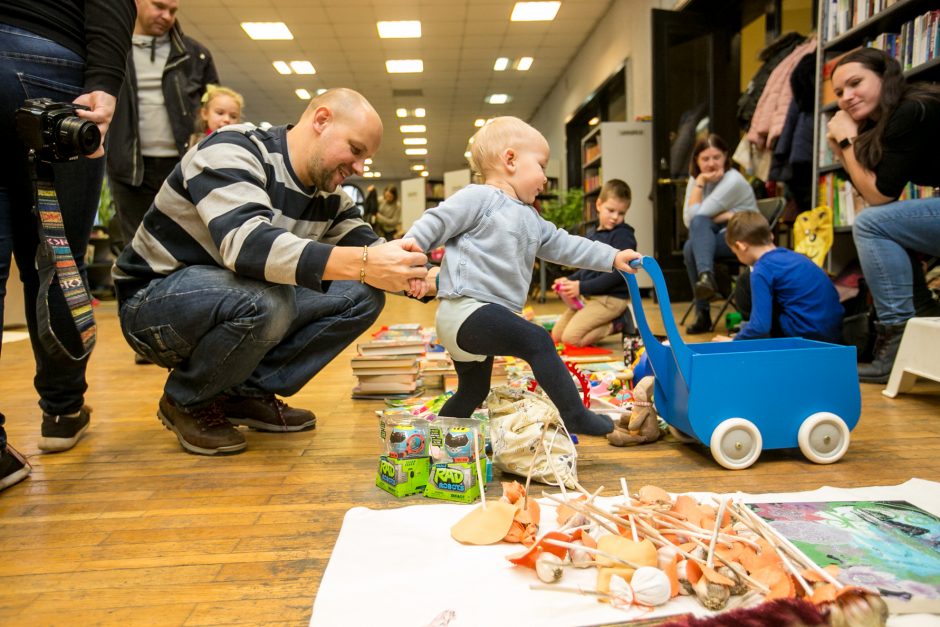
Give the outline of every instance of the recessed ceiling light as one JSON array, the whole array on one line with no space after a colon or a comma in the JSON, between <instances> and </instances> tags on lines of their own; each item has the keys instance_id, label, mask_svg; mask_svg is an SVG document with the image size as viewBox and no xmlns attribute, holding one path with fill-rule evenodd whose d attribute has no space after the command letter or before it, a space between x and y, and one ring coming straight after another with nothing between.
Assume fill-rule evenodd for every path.
<instances>
[{"instance_id":1,"label":"recessed ceiling light","mask_svg":"<svg viewBox=\"0 0 940 627\"><path fill-rule=\"evenodd\" d=\"M380 38L421 38L421 21L378 21L377 27Z\"/></svg>"},{"instance_id":2,"label":"recessed ceiling light","mask_svg":"<svg viewBox=\"0 0 940 627\"><path fill-rule=\"evenodd\" d=\"M599 117L595 116L596 117L592 117L588 122L588 125L591 126L597 125L600 121Z\"/></svg>"},{"instance_id":3,"label":"recessed ceiling light","mask_svg":"<svg viewBox=\"0 0 940 627\"><path fill-rule=\"evenodd\" d=\"M503 71L507 69L510 63L510 59L505 57L500 57L496 59L493 67L494 71Z\"/></svg>"},{"instance_id":4,"label":"recessed ceiling light","mask_svg":"<svg viewBox=\"0 0 940 627\"><path fill-rule=\"evenodd\" d=\"M525 71L529 70L532 64L534 59L531 57L522 57L516 62L515 69L519 71Z\"/></svg>"},{"instance_id":5,"label":"recessed ceiling light","mask_svg":"<svg viewBox=\"0 0 940 627\"><path fill-rule=\"evenodd\" d=\"M549 21L554 19L560 7L561 1L549 1L545 2L516 2L511 15L511 21Z\"/></svg>"},{"instance_id":6,"label":"recessed ceiling light","mask_svg":"<svg viewBox=\"0 0 940 627\"><path fill-rule=\"evenodd\" d=\"M366 178L372 178L375 176L374 175L371 171L367 171L363 173L363 177Z\"/></svg>"},{"instance_id":7,"label":"recessed ceiling light","mask_svg":"<svg viewBox=\"0 0 940 627\"><path fill-rule=\"evenodd\" d=\"M466 159L470 159L471 155L471 153L470 151L466 151L464 154L464 156Z\"/></svg>"},{"instance_id":8,"label":"recessed ceiling light","mask_svg":"<svg viewBox=\"0 0 940 627\"><path fill-rule=\"evenodd\" d=\"M427 148L408 148L404 151L407 156L416 156L427 155L428 151Z\"/></svg>"},{"instance_id":9,"label":"recessed ceiling light","mask_svg":"<svg viewBox=\"0 0 940 627\"><path fill-rule=\"evenodd\" d=\"M311 96L310 92L305 89L301 88L295 90L295 94L302 100L310 100Z\"/></svg>"},{"instance_id":10,"label":"recessed ceiling light","mask_svg":"<svg viewBox=\"0 0 940 627\"><path fill-rule=\"evenodd\" d=\"M382 175L383 174L379 171L375 171L373 172L372 173L374 178L380 178Z\"/></svg>"},{"instance_id":11,"label":"recessed ceiling light","mask_svg":"<svg viewBox=\"0 0 940 627\"><path fill-rule=\"evenodd\" d=\"M421 164L416 164L411 166L411 170L414 171L419 172L424 170L425 166Z\"/></svg>"},{"instance_id":12,"label":"recessed ceiling light","mask_svg":"<svg viewBox=\"0 0 940 627\"><path fill-rule=\"evenodd\" d=\"M329 90L325 88L321 88L316 90L316 95L322 95L322 94L327 92Z\"/></svg>"},{"instance_id":13,"label":"recessed ceiling light","mask_svg":"<svg viewBox=\"0 0 940 627\"><path fill-rule=\"evenodd\" d=\"M403 145L427 145L427 139L422 137L407 137L403 139Z\"/></svg>"},{"instance_id":14,"label":"recessed ceiling light","mask_svg":"<svg viewBox=\"0 0 940 627\"><path fill-rule=\"evenodd\" d=\"M399 59L397 60L387 60L386 63L387 73L416 73L423 72L423 61L420 59Z\"/></svg>"},{"instance_id":15,"label":"recessed ceiling light","mask_svg":"<svg viewBox=\"0 0 940 627\"><path fill-rule=\"evenodd\" d=\"M363 172L370 172L371 168L369 167L371 166L365 165L363 167Z\"/></svg>"},{"instance_id":16,"label":"recessed ceiling light","mask_svg":"<svg viewBox=\"0 0 940 627\"><path fill-rule=\"evenodd\" d=\"M490 104L504 104L510 101L511 97L506 94L491 94L485 98L485 101Z\"/></svg>"},{"instance_id":17,"label":"recessed ceiling light","mask_svg":"<svg viewBox=\"0 0 940 627\"><path fill-rule=\"evenodd\" d=\"M296 60L290 62L290 66L295 73L305 75L312 75L317 72L311 62L304 60Z\"/></svg>"},{"instance_id":18,"label":"recessed ceiling light","mask_svg":"<svg viewBox=\"0 0 940 627\"><path fill-rule=\"evenodd\" d=\"M294 38L291 32L284 22L242 22L241 26L252 40L291 40Z\"/></svg>"},{"instance_id":19,"label":"recessed ceiling light","mask_svg":"<svg viewBox=\"0 0 940 627\"><path fill-rule=\"evenodd\" d=\"M482 118L479 118L474 121L474 126L478 128L479 128L485 125L486 121L486 120Z\"/></svg>"},{"instance_id":20,"label":"recessed ceiling light","mask_svg":"<svg viewBox=\"0 0 940 627\"><path fill-rule=\"evenodd\" d=\"M426 126L422 124L423 125L400 125L400 132L405 133L422 133L426 132Z\"/></svg>"},{"instance_id":21,"label":"recessed ceiling light","mask_svg":"<svg viewBox=\"0 0 940 627\"><path fill-rule=\"evenodd\" d=\"M292 73L290 66L285 62L280 60L278 61L274 61L273 65L277 72L283 75L288 75Z\"/></svg>"},{"instance_id":22,"label":"recessed ceiling light","mask_svg":"<svg viewBox=\"0 0 940 627\"><path fill-rule=\"evenodd\" d=\"M368 158L364 160L364 164L367 165L371 165L373 162L374 161L370 158Z\"/></svg>"},{"instance_id":23,"label":"recessed ceiling light","mask_svg":"<svg viewBox=\"0 0 940 627\"><path fill-rule=\"evenodd\" d=\"M396 116L400 118L402 118L407 117L408 113L407 109L402 108L398 108L397 110L396 108Z\"/></svg>"},{"instance_id":24,"label":"recessed ceiling light","mask_svg":"<svg viewBox=\"0 0 940 627\"><path fill-rule=\"evenodd\" d=\"M426 116L426 112L425 108L418 108L414 109L414 116L417 117L422 118Z\"/></svg>"},{"instance_id":25,"label":"recessed ceiling light","mask_svg":"<svg viewBox=\"0 0 940 627\"><path fill-rule=\"evenodd\" d=\"M428 177L429 176L429 172L426 170L420 172L420 176L424 177Z\"/></svg>"}]
</instances>

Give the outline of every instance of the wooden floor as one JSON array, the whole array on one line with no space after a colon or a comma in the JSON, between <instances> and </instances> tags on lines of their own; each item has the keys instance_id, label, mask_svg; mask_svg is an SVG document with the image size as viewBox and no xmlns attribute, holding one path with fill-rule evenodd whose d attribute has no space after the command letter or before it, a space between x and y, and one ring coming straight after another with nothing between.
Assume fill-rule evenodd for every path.
<instances>
[{"instance_id":1,"label":"wooden floor","mask_svg":"<svg viewBox=\"0 0 940 627\"><path fill-rule=\"evenodd\" d=\"M37 448L40 420L32 383L32 358L28 341L4 344L0 366L0 408L6 415L10 442L29 457L34 469L30 478L0 494L0 625L164 624L169 625L305 625L346 509L359 505L382 508L425 502L419 496L397 501L373 486L378 448L375 414L379 402L351 400L350 348L290 402L315 410L320 422L316 431L293 434L247 433L249 448L241 455L213 458L186 454L154 415L166 373L155 366L137 366L118 329L113 302L98 307L99 339L89 370L88 403L94 407L90 432L71 452L41 455ZM721 469L702 446L682 445L670 439L628 450L609 446L603 438L582 437L579 473L585 487L612 486L624 475L634 487L653 482L669 490L774 491L897 483L915 477L940 481L940 384L920 383L914 392L891 401L880 394L881 386L862 385L863 413L847 456L832 467L812 465L797 452L766 452L754 467L737 473ZM432 325L434 307L391 296L380 323L416 322ZM800 394L800 389L779 389L768 371L767 399ZM559 312L558 302L535 306L537 313ZM812 364L806 364L806 376L814 376Z\"/></svg>"}]
</instances>

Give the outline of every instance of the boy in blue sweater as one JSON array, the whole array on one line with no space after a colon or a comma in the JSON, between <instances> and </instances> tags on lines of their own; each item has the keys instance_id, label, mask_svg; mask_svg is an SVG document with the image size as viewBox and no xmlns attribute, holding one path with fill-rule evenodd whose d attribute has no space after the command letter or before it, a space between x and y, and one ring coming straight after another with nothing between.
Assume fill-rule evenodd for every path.
<instances>
[{"instance_id":1,"label":"boy in blue sweater","mask_svg":"<svg viewBox=\"0 0 940 627\"><path fill-rule=\"evenodd\" d=\"M735 214L728 223L726 241L741 263L753 267L750 276L752 304L749 320L732 339L740 340L770 337L797 337L835 343L840 342L843 311L836 291L826 274L807 257L785 248L778 248L773 243L773 237L767 220L758 212L741 212Z\"/></svg>"},{"instance_id":2,"label":"boy in blue sweater","mask_svg":"<svg viewBox=\"0 0 940 627\"><path fill-rule=\"evenodd\" d=\"M580 347L590 345L616 331L613 321L619 321L629 306L629 294L626 283L618 273L581 269L570 276L557 279L553 288L559 293L572 299L582 296L590 297L581 309L567 309L561 315L552 330L552 336L555 341ZM624 221L632 200L630 186L621 179L611 179L604 184L596 201L598 224L596 232L588 237L592 240L603 242L618 250L636 249L637 245L634 229Z\"/></svg>"},{"instance_id":3,"label":"boy in blue sweater","mask_svg":"<svg viewBox=\"0 0 940 627\"><path fill-rule=\"evenodd\" d=\"M633 250L620 251L606 244L572 235L540 217L531 204L547 182L544 171L549 158L549 144L538 131L518 118L506 116L493 119L475 134L471 146L471 166L484 177L484 184L468 185L436 207L423 213L406 234L425 252L444 244L446 251L439 276L437 323L437 336L453 358L458 377L457 392L441 407L440 416L467 417L484 401L489 391L494 355L510 355L527 361L540 385L558 409L568 431L599 436L613 431L613 420L585 408L572 379L545 330L518 315L525 303L536 257L556 263L609 272L615 268L635 273L628 262L641 256ZM411 295L422 297L425 287L412 283Z\"/></svg>"}]
</instances>

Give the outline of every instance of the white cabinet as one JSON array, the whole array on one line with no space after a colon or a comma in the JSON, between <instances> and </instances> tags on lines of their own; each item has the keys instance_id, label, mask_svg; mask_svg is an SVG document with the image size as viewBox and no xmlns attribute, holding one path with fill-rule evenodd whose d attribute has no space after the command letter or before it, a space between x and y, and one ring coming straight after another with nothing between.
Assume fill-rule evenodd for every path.
<instances>
[{"instance_id":1,"label":"white cabinet","mask_svg":"<svg viewBox=\"0 0 940 627\"><path fill-rule=\"evenodd\" d=\"M654 256L653 203L651 196L653 181L652 146L652 124L644 122L601 122L582 139L582 167L586 221L596 219L595 204L604 183L611 179L621 179L629 185L632 193L631 205L624 220L635 229L638 251L645 255ZM640 272L637 277L640 287L653 287L648 274Z\"/></svg>"}]
</instances>

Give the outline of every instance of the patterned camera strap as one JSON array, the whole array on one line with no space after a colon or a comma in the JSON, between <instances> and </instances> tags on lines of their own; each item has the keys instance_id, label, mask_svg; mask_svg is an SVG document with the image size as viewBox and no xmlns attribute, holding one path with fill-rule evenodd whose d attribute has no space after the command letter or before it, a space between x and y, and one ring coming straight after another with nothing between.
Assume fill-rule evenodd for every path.
<instances>
[{"instance_id":1,"label":"patterned camera strap","mask_svg":"<svg viewBox=\"0 0 940 627\"><path fill-rule=\"evenodd\" d=\"M40 280L39 297L37 305L37 313L40 341L49 352L61 353L78 362L89 355L96 341L96 327L90 297L76 264L66 236L62 216L54 187L49 181L36 180L36 208L41 223L40 232L40 244L37 251L37 268ZM75 356L59 340L52 328L49 311L49 289L55 276L64 295L82 342L83 354Z\"/></svg>"}]
</instances>

